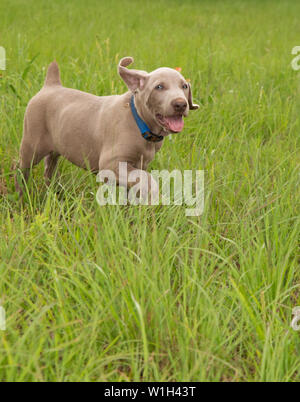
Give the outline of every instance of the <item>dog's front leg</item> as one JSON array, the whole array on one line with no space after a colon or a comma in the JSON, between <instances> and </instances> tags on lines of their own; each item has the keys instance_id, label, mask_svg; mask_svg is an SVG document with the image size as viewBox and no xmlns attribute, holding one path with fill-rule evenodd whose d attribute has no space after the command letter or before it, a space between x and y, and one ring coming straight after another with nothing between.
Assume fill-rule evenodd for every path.
<instances>
[{"instance_id":1,"label":"dog's front leg","mask_svg":"<svg viewBox=\"0 0 300 402\"><path fill-rule=\"evenodd\" d=\"M120 186L125 187L128 191L128 197L130 202L134 204L140 203L146 205L157 205L159 200L159 188L158 184L151 174L144 170L136 168L130 164L126 162L119 162L118 166L116 170L117 184Z\"/></svg>"}]
</instances>

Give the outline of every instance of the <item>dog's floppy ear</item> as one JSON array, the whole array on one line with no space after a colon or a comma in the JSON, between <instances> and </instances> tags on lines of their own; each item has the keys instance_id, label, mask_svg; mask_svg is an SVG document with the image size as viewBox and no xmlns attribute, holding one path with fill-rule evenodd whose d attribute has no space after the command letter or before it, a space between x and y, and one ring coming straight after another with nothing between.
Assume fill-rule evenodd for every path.
<instances>
[{"instance_id":1,"label":"dog's floppy ear","mask_svg":"<svg viewBox=\"0 0 300 402\"><path fill-rule=\"evenodd\" d=\"M119 74L126 84L129 90L134 91L137 89L142 89L145 85L146 80L148 77L148 73L144 71L140 70L136 70L132 69L130 70L126 68L129 65L134 62L133 58L131 57L125 57L120 60L118 67L118 70Z\"/></svg>"},{"instance_id":2,"label":"dog's floppy ear","mask_svg":"<svg viewBox=\"0 0 300 402\"><path fill-rule=\"evenodd\" d=\"M192 98L191 85L189 84L188 83L189 87L189 92L188 97L189 109L191 110L195 110L199 108L199 105L198 104L194 104Z\"/></svg>"}]
</instances>

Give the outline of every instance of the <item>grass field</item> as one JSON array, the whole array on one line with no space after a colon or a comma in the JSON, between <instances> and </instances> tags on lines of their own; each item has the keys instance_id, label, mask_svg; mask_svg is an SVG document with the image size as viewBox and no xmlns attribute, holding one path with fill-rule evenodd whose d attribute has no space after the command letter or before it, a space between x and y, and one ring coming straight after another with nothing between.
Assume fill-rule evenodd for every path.
<instances>
[{"instance_id":1,"label":"grass field","mask_svg":"<svg viewBox=\"0 0 300 402\"><path fill-rule=\"evenodd\" d=\"M291 329L292 309L300 304L299 237L299 161L300 116L299 83L300 73L291 68L291 49L300 43L300 3L293 1L199 1L154 0L150 1L42 0L0 0L0 43L7 51L7 67L0 77L0 300L6 311L7 331L0 331L0 381L300 381L300 333ZM201 105L200 110L190 114L183 133L166 140L149 169L205 169L205 210L201 217L187 218L182 206L133 207L115 206L100 208L94 198L98 187L93 175L62 160L58 165L62 176L47 189L43 181L43 164L35 167L23 205L14 189L12 166L17 160L26 103L42 86L47 65L56 58L60 66L64 85L100 95L122 93L127 89L116 73L116 63L126 54L135 57L134 68L150 71L160 66L181 67L183 75L192 81L195 102ZM64 189L57 195L58 185Z\"/></svg>"}]
</instances>

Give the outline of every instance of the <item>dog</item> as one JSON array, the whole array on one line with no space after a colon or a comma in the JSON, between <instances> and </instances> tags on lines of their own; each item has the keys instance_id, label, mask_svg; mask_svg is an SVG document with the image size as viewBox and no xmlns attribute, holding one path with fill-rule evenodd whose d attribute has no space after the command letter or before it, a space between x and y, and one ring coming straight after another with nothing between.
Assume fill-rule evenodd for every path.
<instances>
[{"instance_id":1,"label":"dog","mask_svg":"<svg viewBox=\"0 0 300 402\"><path fill-rule=\"evenodd\" d=\"M87 168L95 172L108 169L115 173L118 185L131 187L132 183L125 183L130 172L142 170L146 171L147 167L161 147L164 139L168 134L181 132L184 125L183 117L188 116L189 110L196 110L199 106L193 103L190 85L179 72L174 69L163 67L150 72L126 68L133 62L132 56L120 59L118 70L120 76L128 87L128 91L121 95L97 96L77 90L64 87L61 82L58 64L54 61L48 68L46 79L43 87L30 101L25 112L23 136L20 149L19 168L22 172L24 180L28 180L30 168L45 158L45 169L44 174L46 182L49 185L57 164L58 158L62 156L74 164L82 168ZM147 171L148 183L148 190L157 192L157 184ZM127 175L119 173L119 162L127 162ZM16 179L16 189L22 197L22 187Z\"/></svg>"}]
</instances>

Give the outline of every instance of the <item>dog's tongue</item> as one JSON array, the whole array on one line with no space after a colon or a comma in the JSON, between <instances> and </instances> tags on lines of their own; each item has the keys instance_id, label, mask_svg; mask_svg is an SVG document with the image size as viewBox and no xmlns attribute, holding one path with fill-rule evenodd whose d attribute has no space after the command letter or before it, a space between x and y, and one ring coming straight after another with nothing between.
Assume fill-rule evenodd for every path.
<instances>
[{"instance_id":1,"label":"dog's tongue","mask_svg":"<svg viewBox=\"0 0 300 402\"><path fill-rule=\"evenodd\" d=\"M168 125L170 130L174 132L181 132L184 126L184 121L182 117L183 116L172 116L170 117L165 117L165 119Z\"/></svg>"}]
</instances>

